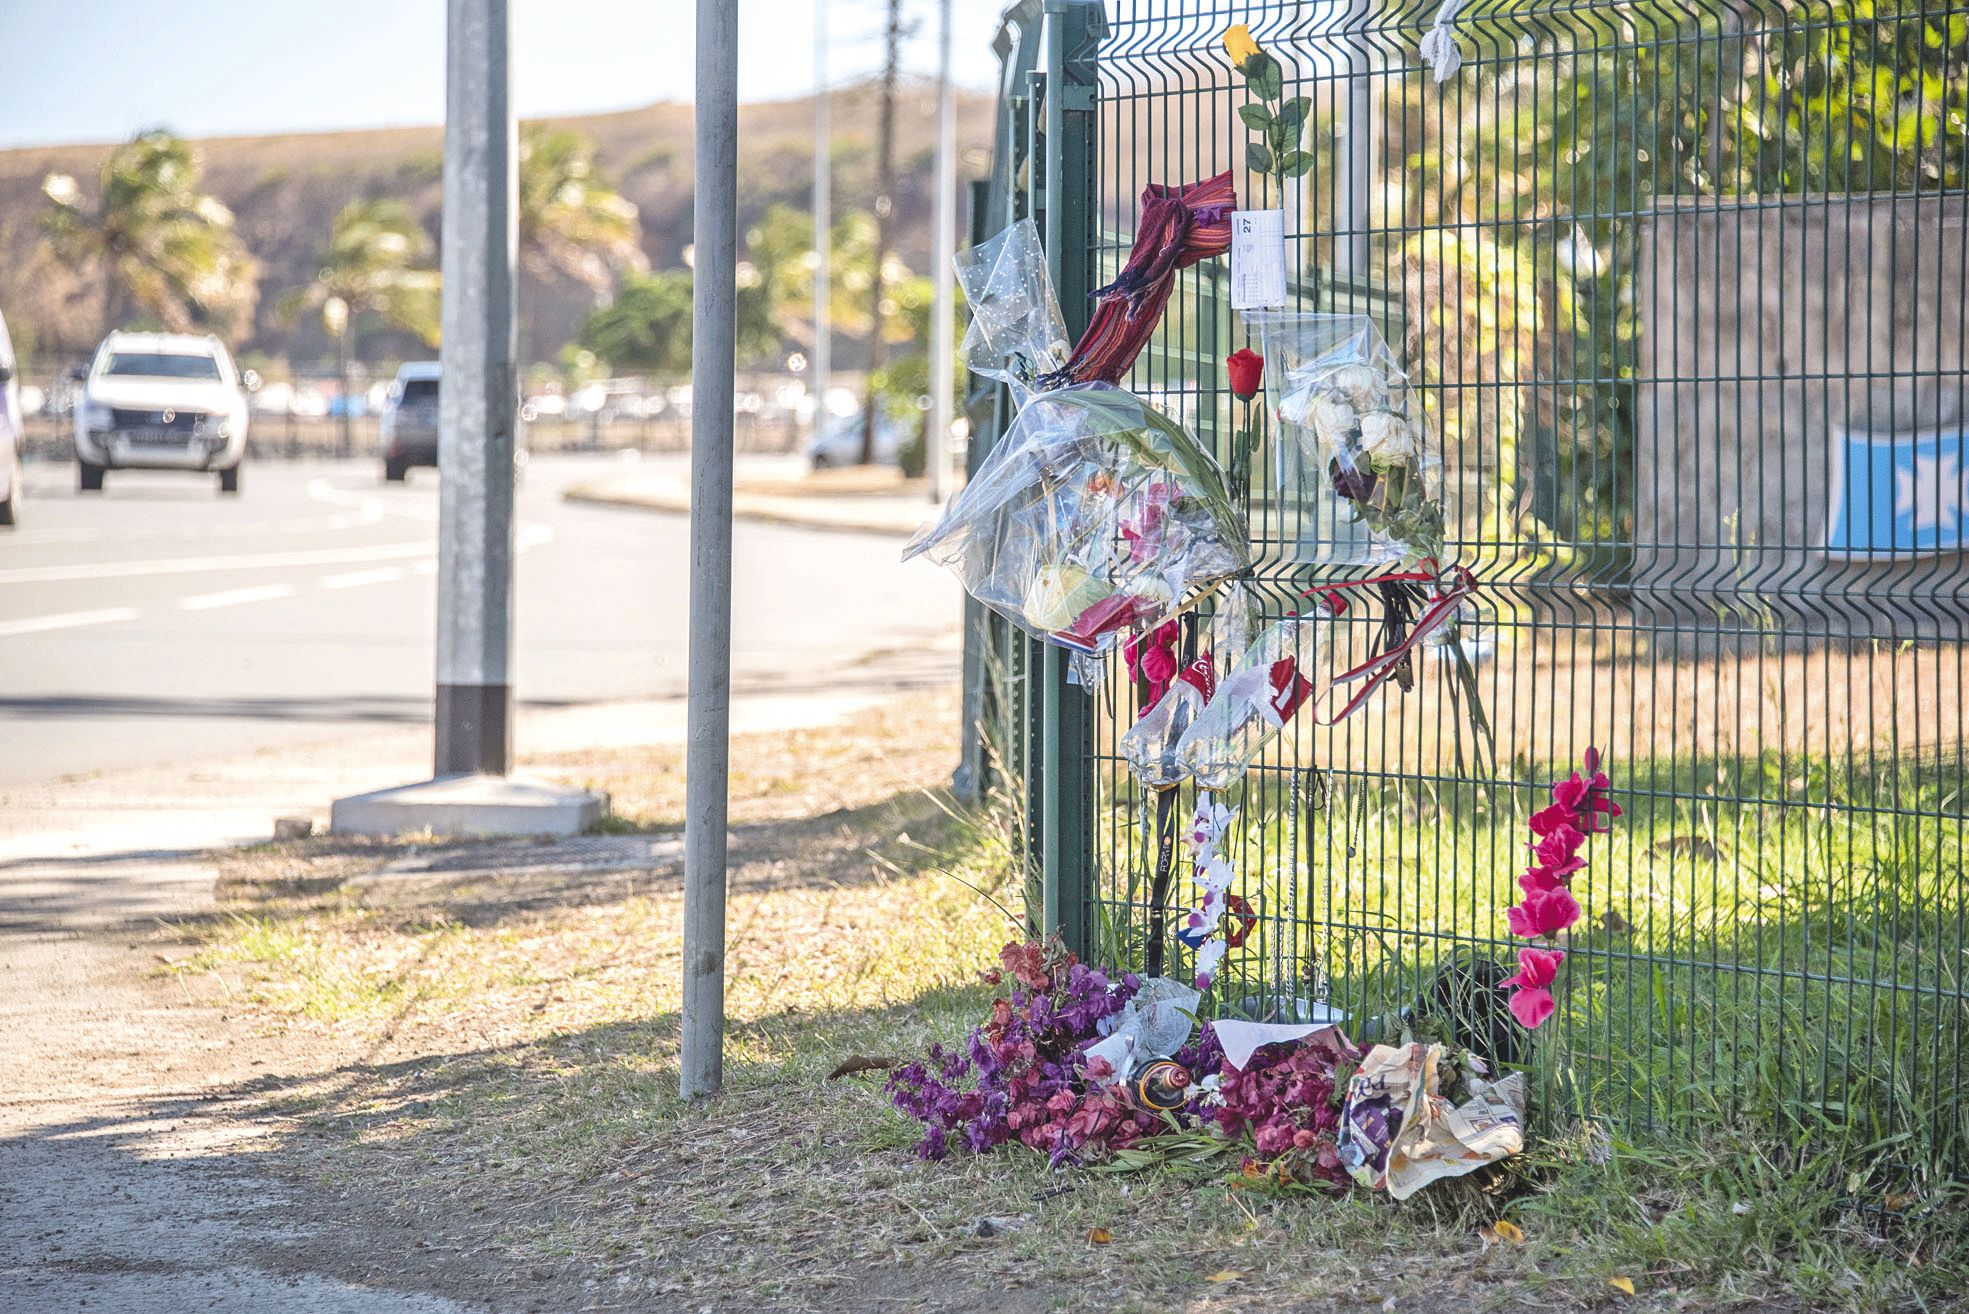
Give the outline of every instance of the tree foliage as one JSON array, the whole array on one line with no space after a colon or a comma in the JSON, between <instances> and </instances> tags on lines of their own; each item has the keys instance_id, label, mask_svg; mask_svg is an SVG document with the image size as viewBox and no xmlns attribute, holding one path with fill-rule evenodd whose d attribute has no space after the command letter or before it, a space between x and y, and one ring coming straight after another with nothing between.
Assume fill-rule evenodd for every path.
<instances>
[{"instance_id":1,"label":"tree foliage","mask_svg":"<svg viewBox=\"0 0 1969 1314\"><path fill-rule=\"evenodd\" d=\"M369 199L350 202L335 216L327 243L320 252L316 278L282 297L277 309L283 317L292 318L309 311L321 311L331 337L354 331L365 314L407 331L433 347L438 343L440 316L440 276L429 264L431 241L407 205L394 199Z\"/></svg>"},{"instance_id":2,"label":"tree foliage","mask_svg":"<svg viewBox=\"0 0 1969 1314\"><path fill-rule=\"evenodd\" d=\"M198 188L200 165L189 143L165 130L148 130L110 152L101 167L95 196L91 199L72 175L54 173L43 180L45 230L59 257L74 267L90 269L100 281L105 331L121 327L126 316L140 315L171 331L210 329L236 333L247 322L257 297L257 266L234 230L231 211Z\"/></svg>"},{"instance_id":3,"label":"tree foliage","mask_svg":"<svg viewBox=\"0 0 1969 1314\"><path fill-rule=\"evenodd\" d=\"M1782 0L1768 4L1691 8L1648 0L1521 13L1517 5L1467 6L1458 36L1477 56L1459 80L1440 89L1419 72L1393 82L1389 168L1402 171L1402 258L1409 330L1428 344L1416 357L1438 382L1504 385L1444 389L1446 437L1495 446L1483 466L1491 529L1592 570L1622 570L1624 554L1588 546L1631 538L1636 377L1642 327L1637 304L1641 238L1654 208L1697 198L1713 204L1758 204L1765 197L1962 189L1969 155L1969 18L1928 12L1914 0Z\"/></svg>"},{"instance_id":4,"label":"tree foliage","mask_svg":"<svg viewBox=\"0 0 1969 1314\"><path fill-rule=\"evenodd\" d=\"M693 277L689 269L670 269L647 274L628 274L613 298L590 315L579 336L580 345L618 371L679 374L690 370L692 345ZM735 311L738 356L741 362L772 353L780 337L762 287L755 285L739 287Z\"/></svg>"},{"instance_id":5,"label":"tree foliage","mask_svg":"<svg viewBox=\"0 0 1969 1314\"><path fill-rule=\"evenodd\" d=\"M518 166L518 241L521 263L537 277L567 277L601 294L607 291L619 271L639 271L648 267L641 248L641 229L637 207L617 192L595 165L596 142L577 131L534 125L521 132Z\"/></svg>"}]
</instances>

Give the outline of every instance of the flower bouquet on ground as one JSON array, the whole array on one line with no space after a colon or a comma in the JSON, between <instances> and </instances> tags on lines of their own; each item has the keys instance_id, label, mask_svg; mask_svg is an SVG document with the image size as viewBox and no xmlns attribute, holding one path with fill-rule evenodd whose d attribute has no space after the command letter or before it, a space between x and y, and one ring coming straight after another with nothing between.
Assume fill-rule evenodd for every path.
<instances>
[{"instance_id":1,"label":"flower bouquet on ground","mask_svg":"<svg viewBox=\"0 0 1969 1314\"><path fill-rule=\"evenodd\" d=\"M925 1128L916 1153L932 1161L958 1150L981 1154L1013 1142L1047 1155L1051 1163L1142 1165L1168 1156L1194 1161L1234 1152L1275 1180L1347 1185L1335 1145L1348 1066L1360 1056L1337 1029L1230 1023L1239 1045L1228 1055L1209 1022L1196 1024L1197 993L1164 978L1113 977L1079 962L1055 940L1007 944L986 980L1009 988L957 1051L933 1045L927 1058L895 1069L886 1086L893 1105ZM1168 1154L1146 1144L1168 1138Z\"/></svg>"},{"instance_id":2,"label":"flower bouquet on ground","mask_svg":"<svg viewBox=\"0 0 1969 1314\"><path fill-rule=\"evenodd\" d=\"M1106 652L1128 630L1154 626L1190 608L1249 563L1249 546L1217 463L1189 431L1126 391L1106 385L1082 385L1034 395L938 524L920 531L905 548L904 559L923 554L954 570L970 594L1033 635L1081 652Z\"/></svg>"},{"instance_id":3,"label":"flower bouquet on ground","mask_svg":"<svg viewBox=\"0 0 1969 1314\"><path fill-rule=\"evenodd\" d=\"M989 1018L972 1029L960 1051L933 1045L927 1061L906 1064L891 1075L887 1088L895 1107L924 1125L918 1156L938 1160L954 1148L980 1154L1012 1141L1047 1155L1053 1163L1098 1161L1166 1128L1160 1110L1140 1100L1108 1059L1087 1055L1125 1016L1143 982L1131 974L1115 979L1078 961L1055 940L1004 946L1000 968L987 974L987 981L1012 987L1008 995L994 1000ZM1213 1058L1192 1042L1168 1056L1188 1074Z\"/></svg>"}]
</instances>

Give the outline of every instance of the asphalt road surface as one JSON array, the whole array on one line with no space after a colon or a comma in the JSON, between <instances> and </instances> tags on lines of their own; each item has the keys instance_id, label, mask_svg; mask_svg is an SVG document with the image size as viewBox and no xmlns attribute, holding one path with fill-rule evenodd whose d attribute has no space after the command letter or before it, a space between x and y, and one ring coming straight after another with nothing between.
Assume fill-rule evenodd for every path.
<instances>
[{"instance_id":1,"label":"asphalt road surface","mask_svg":"<svg viewBox=\"0 0 1969 1314\"><path fill-rule=\"evenodd\" d=\"M102 495L78 495L71 465L29 466L24 528L0 534L0 786L123 768L158 766L428 722L432 695L437 474L417 470L408 485L384 485L373 461L250 464L237 497L220 498L210 478L113 470ZM620 456L535 458L519 489L516 691L523 709L681 695L686 684L688 560L685 517L568 503L561 496L570 483L607 475ZM899 564L900 539L740 522L736 530L734 606L735 691L819 694L949 677L960 596L949 575L922 562Z\"/></svg>"}]
</instances>

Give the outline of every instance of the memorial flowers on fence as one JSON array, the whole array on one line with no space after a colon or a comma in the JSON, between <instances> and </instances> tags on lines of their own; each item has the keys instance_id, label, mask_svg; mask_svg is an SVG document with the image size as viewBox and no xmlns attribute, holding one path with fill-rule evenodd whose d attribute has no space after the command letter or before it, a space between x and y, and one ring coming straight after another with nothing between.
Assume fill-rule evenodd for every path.
<instances>
[{"instance_id":1,"label":"memorial flowers on fence","mask_svg":"<svg viewBox=\"0 0 1969 1314\"><path fill-rule=\"evenodd\" d=\"M1610 779L1601 768L1597 750L1589 747L1584 758L1584 776L1578 770L1550 787L1551 804L1532 815L1528 822L1532 860L1518 881L1522 894L1520 902L1507 910L1507 927L1513 936L1544 941L1548 947L1526 947L1519 952L1519 971L1500 984L1511 992L1510 1009L1520 1023L1530 1029L1542 1025L1557 1008L1550 989L1567 954L1555 947L1559 937L1578 921L1582 910L1571 889L1575 877L1588 866L1582 851L1588 835L1608 833L1622 809L1610 797Z\"/></svg>"},{"instance_id":2,"label":"memorial flowers on fence","mask_svg":"<svg viewBox=\"0 0 1969 1314\"><path fill-rule=\"evenodd\" d=\"M1253 172L1273 177L1282 195L1287 180L1303 177L1313 166L1314 156L1298 148L1311 108L1311 99L1305 96L1283 97L1283 67L1252 38L1247 25L1239 24L1228 27L1221 38L1233 67L1243 78L1254 101L1239 107L1239 117L1253 135L1246 149L1246 166Z\"/></svg>"}]
</instances>

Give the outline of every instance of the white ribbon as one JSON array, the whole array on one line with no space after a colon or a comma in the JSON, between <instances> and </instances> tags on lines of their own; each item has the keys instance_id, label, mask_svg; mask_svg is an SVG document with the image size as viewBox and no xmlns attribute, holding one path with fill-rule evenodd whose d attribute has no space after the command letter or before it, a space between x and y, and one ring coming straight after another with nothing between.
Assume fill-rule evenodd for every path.
<instances>
[{"instance_id":1,"label":"white ribbon","mask_svg":"<svg viewBox=\"0 0 1969 1314\"><path fill-rule=\"evenodd\" d=\"M1457 72L1461 65L1462 57L1454 38L1452 27L1456 16L1465 0L1443 0L1430 29L1423 36L1420 43L1420 54L1433 65L1434 81L1441 85Z\"/></svg>"}]
</instances>

